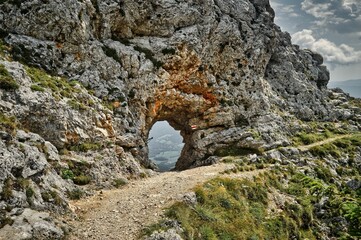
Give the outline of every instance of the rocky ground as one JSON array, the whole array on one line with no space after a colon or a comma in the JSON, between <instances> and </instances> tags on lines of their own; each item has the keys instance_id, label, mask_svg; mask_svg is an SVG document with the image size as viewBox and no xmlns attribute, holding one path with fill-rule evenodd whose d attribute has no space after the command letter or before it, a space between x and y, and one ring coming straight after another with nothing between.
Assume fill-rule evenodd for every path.
<instances>
[{"instance_id":1,"label":"rocky ground","mask_svg":"<svg viewBox=\"0 0 361 240\"><path fill-rule=\"evenodd\" d=\"M69 222L73 230L70 234L70 239L76 240L79 239L127 239L131 240L140 238L141 230L147 226L160 220L165 208L176 201L194 201L195 196L192 190L196 185L221 175L224 171L233 168L232 164L226 164L222 163L178 172L170 172L160 173L148 178L132 182L120 189L116 190L104 190L100 191L93 197L70 203L72 208L78 214L78 220ZM263 170L256 170L254 171L235 174L230 176L240 178L247 178L251 179Z\"/></svg>"}]
</instances>

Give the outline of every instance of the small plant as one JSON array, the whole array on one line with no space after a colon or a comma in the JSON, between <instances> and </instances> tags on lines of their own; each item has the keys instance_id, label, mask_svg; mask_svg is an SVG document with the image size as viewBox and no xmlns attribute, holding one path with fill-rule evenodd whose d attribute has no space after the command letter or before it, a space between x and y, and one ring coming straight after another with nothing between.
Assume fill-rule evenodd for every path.
<instances>
[{"instance_id":1,"label":"small plant","mask_svg":"<svg viewBox=\"0 0 361 240\"><path fill-rule=\"evenodd\" d=\"M16 82L12 76L5 67L4 65L0 64L0 88L6 90L15 90L19 88L19 86Z\"/></svg>"},{"instance_id":2,"label":"small plant","mask_svg":"<svg viewBox=\"0 0 361 240\"><path fill-rule=\"evenodd\" d=\"M10 225L10 226L14 223L14 219L13 221L10 217L6 217L5 212L0 211L0 229L4 227L6 225Z\"/></svg>"},{"instance_id":3,"label":"small plant","mask_svg":"<svg viewBox=\"0 0 361 240\"><path fill-rule=\"evenodd\" d=\"M64 179L70 179L72 180L74 178L74 174L72 170L68 169L63 169L61 172L61 177Z\"/></svg>"},{"instance_id":4,"label":"small plant","mask_svg":"<svg viewBox=\"0 0 361 240\"><path fill-rule=\"evenodd\" d=\"M119 188L127 184L129 182L125 179L119 178L118 179L114 179L113 184L114 187Z\"/></svg>"},{"instance_id":5,"label":"small plant","mask_svg":"<svg viewBox=\"0 0 361 240\"><path fill-rule=\"evenodd\" d=\"M56 191L46 191L41 193L42 199L46 202L52 202L57 205L62 205L63 202L61 198Z\"/></svg>"},{"instance_id":6,"label":"small plant","mask_svg":"<svg viewBox=\"0 0 361 240\"><path fill-rule=\"evenodd\" d=\"M32 91L36 91L43 92L46 90L44 88L38 85L34 84L30 86L30 88Z\"/></svg>"},{"instance_id":7,"label":"small plant","mask_svg":"<svg viewBox=\"0 0 361 240\"><path fill-rule=\"evenodd\" d=\"M78 200L84 196L84 191L80 190L82 189L76 188L78 189L75 189L71 191L67 191L67 196L70 198L68 199L74 200Z\"/></svg>"},{"instance_id":8,"label":"small plant","mask_svg":"<svg viewBox=\"0 0 361 240\"><path fill-rule=\"evenodd\" d=\"M139 174L140 178L146 178L147 176L148 175L144 172L142 172Z\"/></svg>"},{"instance_id":9,"label":"small plant","mask_svg":"<svg viewBox=\"0 0 361 240\"><path fill-rule=\"evenodd\" d=\"M87 109L87 106L82 103L77 101L78 100L71 99L69 100L67 101L69 102L67 102L69 106L70 106L74 109L77 110L82 111Z\"/></svg>"},{"instance_id":10,"label":"small plant","mask_svg":"<svg viewBox=\"0 0 361 240\"><path fill-rule=\"evenodd\" d=\"M26 195L28 199L29 198L33 197L34 193L35 193L33 189L31 187L27 187L25 193L26 191Z\"/></svg>"},{"instance_id":11,"label":"small plant","mask_svg":"<svg viewBox=\"0 0 361 240\"><path fill-rule=\"evenodd\" d=\"M17 128L18 127L17 120L14 116L10 117L9 117L4 114L0 112L0 130L6 131L11 134L14 133L14 132Z\"/></svg>"},{"instance_id":12,"label":"small plant","mask_svg":"<svg viewBox=\"0 0 361 240\"><path fill-rule=\"evenodd\" d=\"M3 190L2 191L1 195L1 199L7 201L5 200L9 200L13 195L12 188L13 190L13 182L11 178L7 178L4 182Z\"/></svg>"},{"instance_id":13,"label":"small plant","mask_svg":"<svg viewBox=\"0 0 361 240\"><path fill-rule=\"evenodd\" d=\"M90 183L91 179L91 177L90 176L82 175L78 175L80 176L76 176L73 178L73 182L78 185L85 185Z\"/></svg>"}]
</instances>

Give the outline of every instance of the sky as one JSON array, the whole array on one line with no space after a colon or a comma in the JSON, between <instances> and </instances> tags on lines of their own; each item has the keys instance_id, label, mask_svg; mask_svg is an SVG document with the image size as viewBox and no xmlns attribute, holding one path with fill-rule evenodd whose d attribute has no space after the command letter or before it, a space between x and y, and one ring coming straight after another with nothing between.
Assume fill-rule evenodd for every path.
<instances>
[{"instance_id":1,"label":"sky","mask_svg":"<svg viewBox=\"0 0 361 240\"><path fill-rule=\"evenodd\" d=\"M325 63L331 74L331 81L341 81L355 79L361 79L361 0L270 0L271 5L276 13L275 23L280 26L282 30L290 33L292 37L292 42L304 48L310 49L323 55Z\"/></svg>"}]
</instances>

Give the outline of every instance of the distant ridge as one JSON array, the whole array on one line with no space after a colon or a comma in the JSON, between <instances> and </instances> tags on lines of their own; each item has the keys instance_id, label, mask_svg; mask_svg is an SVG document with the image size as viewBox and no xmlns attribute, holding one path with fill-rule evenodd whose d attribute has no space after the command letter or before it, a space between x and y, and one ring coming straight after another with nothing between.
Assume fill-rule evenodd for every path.
<instances>
[{"instance_id":1,"label":"distant ridge","mask_svg":"<svg viewBox=\"0 0 361 240\"><path fill-rule=\"evenodd\" d=\"M361 79L356 79L352 80L349 80L337 82L329 82L328 87L330 88L334 88L338 87L340 88L351 95L351 96L360 98L361 96Z\"/></svg>"}]
</instances>

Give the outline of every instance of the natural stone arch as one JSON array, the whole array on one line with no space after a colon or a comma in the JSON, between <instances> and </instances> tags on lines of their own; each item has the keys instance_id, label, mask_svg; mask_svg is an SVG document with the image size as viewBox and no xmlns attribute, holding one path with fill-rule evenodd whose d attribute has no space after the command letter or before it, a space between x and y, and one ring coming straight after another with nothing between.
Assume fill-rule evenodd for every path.
<instances>
[{"instance_id":1,"label":"natural stone arch","mask_svg":"<svg viewBox=\"0 0 361 240\"><path fill-rule=\"evenodd\" d=\"M162 67L167 71L162 76L164 82L158 89L153 99L149 99L147 106L148 112L145 129L146 133L145 136L148 137L151 128L156 121L167 121L175 130L179 130L185 144L175 167L178 170L188 169L197 158L197 153L194 149L194 136L196 129L192 129L192 125L196 125L199 128L206 127L205 119L205 115L208 110L212 108L216 109L219 104L210 83L210 79L206 77L206 72L202 67L201 61L195 52L189 50L184 46L180 46L178 50L178 57L171 60Z\"/></svg>"}]
</instances>

